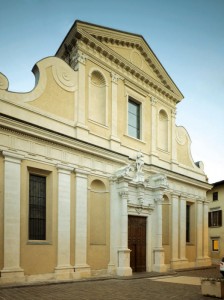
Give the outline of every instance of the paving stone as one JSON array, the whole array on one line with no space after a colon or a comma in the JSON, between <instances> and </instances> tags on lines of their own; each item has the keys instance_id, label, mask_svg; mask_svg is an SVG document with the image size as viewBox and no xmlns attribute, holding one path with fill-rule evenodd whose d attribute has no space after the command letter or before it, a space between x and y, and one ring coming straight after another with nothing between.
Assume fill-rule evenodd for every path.
<instances>
[{"instance_id":1,"label":"paving stone","mask_svg":"<svg viewBox=\"0 0 224 300\"><path fill-rule=\"evenodd\" d=\"M48 284L11 287L0 287L0 300L46 300L111 300L134 300L139 299L143 300L150 299L154 300L173 299L196 300L204 299L207 300L218 299L216 298L202 296L200 286L197 285L181 284L167 282L163 282L152 280L155 275L154 273L147 273L141 274L139 273L127 279L123 278L119 278L79 281L67 283ZM208 277L221 277L217 267L212 268L196 270L180 271L173 273L173 276Z\"/></svg>"}]
</instances>

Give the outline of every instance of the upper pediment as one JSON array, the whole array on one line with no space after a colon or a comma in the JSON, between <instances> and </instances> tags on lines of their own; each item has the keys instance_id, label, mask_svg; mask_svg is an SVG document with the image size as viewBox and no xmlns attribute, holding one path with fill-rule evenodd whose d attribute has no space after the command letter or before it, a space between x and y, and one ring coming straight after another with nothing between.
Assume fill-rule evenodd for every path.
<instances>
[{"instance_id":1,"label":"upper pediment","mask_svg":"<svg viewBox=\"0 0 224 300\"><path fill-rule=\"evenodd\" d=\"M76 21L56 53L58 57L65 58L69 51L72 52L72 49L78 40L82 40L86 44L93 48L126 70L131 72L135 76L141 79L146 83L174 99L178 102L183 99L183 95L172 80L154 53L141 35L134 34L96 25L91 24L79 21Z\"/></svg>"}]
</instances>

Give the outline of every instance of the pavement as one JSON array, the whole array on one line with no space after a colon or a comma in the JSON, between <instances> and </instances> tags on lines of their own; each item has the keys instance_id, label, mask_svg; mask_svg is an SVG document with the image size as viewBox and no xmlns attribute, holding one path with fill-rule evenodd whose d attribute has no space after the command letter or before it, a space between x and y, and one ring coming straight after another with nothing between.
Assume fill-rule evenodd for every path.
<instances>
[{"instance_id":1,"label":"pavement","mask_svg":"<svg viewBox=\"0 0 224 300\"><path fill-rule=\"evenodd\" d=\"M201 294L200 278L220 278L221 275L217 266L211 266L213 267L187 270L178 270L174 272L170 272L165 274L151 272L149 273L134 273L133 276L127 277L116 277L94 278L86 280L82 280L62 282L49 282L21 285L4 285L0 286L0 300L43 300L47 299L54 300L128 300L135 300L139 299L144 300L156 300L171 299L198 300L203 299L207 300L212 299L218 299L211 297L206 297Z\"/></svg>"}]
</instances>

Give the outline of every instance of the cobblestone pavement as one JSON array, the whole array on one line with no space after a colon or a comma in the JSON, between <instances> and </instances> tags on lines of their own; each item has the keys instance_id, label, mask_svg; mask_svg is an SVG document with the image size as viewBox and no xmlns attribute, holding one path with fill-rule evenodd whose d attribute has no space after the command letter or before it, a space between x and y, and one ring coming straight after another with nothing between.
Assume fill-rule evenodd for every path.
<instances>
[{"instance_id":1,"label":"cobblestone pavement","mask_svg":"<svg viewBox=\"0 0 224 300\"><path fill-rule=\"evenodd\" d=\"M117 278L102 280L89 280L64 283L20 286L8 287L0 287L0 300L27 300L25 299L33 300L37 299L40 300L44 299L57 300L77 300L125 300L140 299L144 300L171 299L198 300L203 299L207 300L212 299L218 299L211 297L205 297L201 295L200 286L183 284L169 283L150 280L150 278L156 274L148 273L136 274L133 276L128 278ZM172 276L208 277L220 277L220 275L217 267L214 268L177 272Z\"/></svg>"}]
</instances>

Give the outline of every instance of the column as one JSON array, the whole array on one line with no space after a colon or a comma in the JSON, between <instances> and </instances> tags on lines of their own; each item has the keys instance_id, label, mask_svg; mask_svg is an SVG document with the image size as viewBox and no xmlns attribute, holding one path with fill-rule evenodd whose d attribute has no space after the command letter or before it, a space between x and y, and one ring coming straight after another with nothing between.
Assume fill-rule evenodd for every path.
<instances>
[{"instance_id":1,"label":"column","mask_svg":"<svg viewBox=\"0 0 224 300\"><path fill-rule=\"evenodd\" d=\"M75 59L76 63L75 69L78 70L78 95L76 101L77 101L76 110L76 118L77 122L76 129L76 137L81 139L88 140L88 133L86 123L86 79L85 81L86 75L86 70L85 66L86 62L86 55L80 51L76 55Z\"/></svg>"},{"instance_id":2,"label":"column","mask_svg":"<svg viewBox=\"0 0 224 300\"><path fill-rule=\"evenodd\" d=\"M152 220L152 212L150 209L147 219L147 229L146 246L146 251L147 249L146 256L146 270L147 272L151 272L152 270L152 264L153 266L152 257L152 225L153 227Z\"/></svg>"},{"instance_id":3,"label":"column","mask_svg":"<svg viewBox=\"0 0 224 300\"><path fill-rule=\"evenodd\" d=\"M158 272L165 272L167 269L164 263L164 250L162 246L162 201L163 199L161 194L160 196L159 196L155 198L156 206L156 217L157 223L155 224L156 228L155 241L154 253L154 260L153 271Z\"/></svg>"},{"instance_id":4,"label":"column","mask_svg":"<svg viewBox=\"0 0 224 300\"><path fill-rule=\"evenodd\" d=\"M108 265L108 273L111 274L116 274L116 270L118 265L117 252L118 247L119 249L119 232L120 228L119 221L119 213L120 209L119 204L119 195L117 191L116 179L111 178L110 181L110 261Z\"/></svg>"},{"instance_id":5,"label":"column","mask_svg":"<svg viewBox=\"0 0 224 300\"><path fill-rule=\"evenodd\" d=\"M3 151L4 161L4 266L0 273L1 273L1 277L13 278L18 277L24 277L24 272L20 265L20 198L21 176L21 161L24 156L11 152Z\"/></svg>"},{"instance_id":6,"label":"column","mask_svg":"<svg viewBox=\"0 0 224 300\"><path fill-rule=\"evenodd\" d=\"M181 194L180 203L180 230L179 234L180 238L180 259L182 263L185 262L187 262L186 255L186 198L182 195Z\"/></svg>"},{"instance_id":7,"label":"column","mask_svg":"<svg viewBox=\"0 0 224 300\"><path fill-rule=\"evenodd\" d=\"M203 220L203 207L201 199L196 199L196 210L197 208L196 215L196 262L197 266L199 266L201 265L201 261L203 258Z\"/></svg>"},{"instance_id":8,"label":"column","mask_svg":"<svg viewBox=\"0 0 224 300\"><path fill-rule=\"evenodd\" d=\"M156 105L157 101L156 98L152 97L150 98L151 102L151 163L156 163L157 161L157 110Z\"/></svg>"},{"instance_id":9,"label":"column","mask_svg":"<svg viewBox=\"0 0 224 300\"><path fill-rule=\"evenodd\" d=\"M203 252L204 264L202 265L206 265L210 266L211 264L211 259L208 255L208 242L209 244L208 235L208 207L209 201L205 198L203 202L203 225L204 230L203 235Z\"/></svg>"},{"instance_id":10,"label":"column","mask_svg":"<svg viewBox=\"0 0 224 300\"><path fill-rule=\"evenodd\" d=\"M111 133L111 149L114 150L118 149L120 140L118 139L117 134L118 123L117 114L117 102L118 100L117 95L117 91L118 87L117 86L117 82L119 77L116 73L112 72L111 75L112 94L112 105L111 116L112 120Z\"/></svg>"},{"instance_id":11,"label":"column","mask_svg":"<svg viewBox=\"0 0 224 300\"><path fill-rule=\"evenodd\" d=\"M171 265L175 270L175 266L178 264L179 258L179 239L178 241L179 235L179 195L177 194L172 194L172 207L171 205L172 211L172 231L171 244L172 242L171 249Z\"/></svg>"},{"instance_id":12,"label":"column","mask_svg":"<svg viewBox=\"0 0 224 300\"><path fill-rule=\"evenodd\" d=\"M80 276L90 276L90 268L87 264L87 207L88 185L88 172L80 169L76 169L76 185L75 196L76 200L75 211L75 265L74 267L76 272L80 273Z\"/></svg>"},{"instance_id":13,"label":"column","mask_svg":"<svg viewBox=\"0 0 224 300\"><path fill-rule=\"evenodd\" d=\"M73 168L67 166L61 165L57 165L58 173L58 237L57 260L57 266L54 271L57 273L57 277L65 277L69 275L69 273L74 272L73 268L70 264L70 200L71 176L71 172Z\"/></svg>"},{"instance_id":14,"label":"column","mask_svg":"<svg viewBox=\"0 0 224 300\"><path fill-rule=\"evenodd\" d=\"M128 192L126 191L122 191L120 192L121 200L121 245L120 249L118 249L118 262L117 275L122 276L128 276L132 275L132 270L130 267L130 251L128 248L128 215L127 206Z\"/></svg>"}]
</instances>

